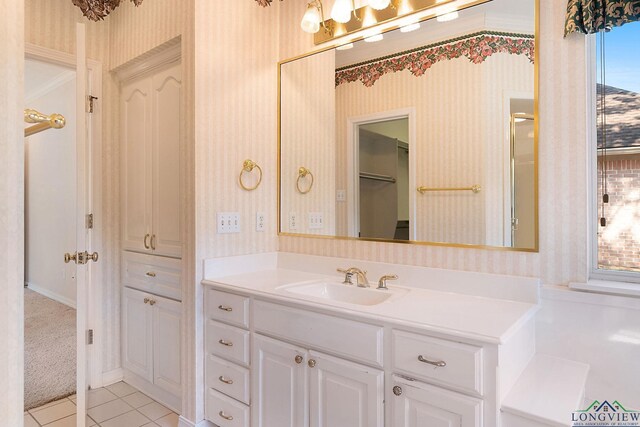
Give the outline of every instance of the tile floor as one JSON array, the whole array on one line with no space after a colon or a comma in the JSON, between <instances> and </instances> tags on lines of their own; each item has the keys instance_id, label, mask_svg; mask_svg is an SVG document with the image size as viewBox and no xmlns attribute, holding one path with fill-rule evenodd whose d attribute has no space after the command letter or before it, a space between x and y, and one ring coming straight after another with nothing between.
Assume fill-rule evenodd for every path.
<instances>
[{"instance_id":1,"label":"tile floor","mask_svg":"<svg viewBox=\"0 0 640 427\"><path fill-rule=\"evenodd\" d=\"M89 391L88 400L88 410L86 427L106 427L178 427L178 415L139 391L125 382L119 382L106 387ZM24 427L76 427L76 396L71 396L28 411L24 413Z\"/></svg>"}]
</instances>

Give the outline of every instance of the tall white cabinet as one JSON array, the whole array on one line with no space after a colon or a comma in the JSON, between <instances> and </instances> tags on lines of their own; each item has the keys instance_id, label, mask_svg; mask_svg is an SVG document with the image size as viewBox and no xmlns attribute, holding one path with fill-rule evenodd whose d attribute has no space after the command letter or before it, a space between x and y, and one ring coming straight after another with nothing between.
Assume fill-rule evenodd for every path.
<instances>
[{"instance_id":1,"label":"tall white cabinet","mask_svg":"<svg viewBox=\"0 0 640 427\"><path fill-rule=\"evenodd\" d=\"M182 315L181 298L182 250L183 238L181 182L183 178L181 166L182 75L179 54L170 61L165 53L161 62L151 65L146 69L133 70L122 79L120 92L122 171L121 182L122 227L121 231L122 249L121 277L123 285L122 308L122 360L125 380L176 411L181 410L181 333Z\"/></svg>"}]
</instances>

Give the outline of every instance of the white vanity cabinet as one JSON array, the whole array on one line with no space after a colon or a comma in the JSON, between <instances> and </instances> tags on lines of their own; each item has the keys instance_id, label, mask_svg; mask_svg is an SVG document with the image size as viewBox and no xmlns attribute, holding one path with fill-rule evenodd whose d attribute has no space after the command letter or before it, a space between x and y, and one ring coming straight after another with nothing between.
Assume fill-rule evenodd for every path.
<instances>
[{"instance_id":1,"label":"white vanity cabinet","mask_svg":"<svg viewBox=\"0 0 640 427\"><path fill-rule=\"evenodd\" d=\"M311 306L266 295L208 285L205 289L206 326L205 331L206 419L221 427L250 426L257 427L493 427L497 425L501 393L506 393L530 358L533 348L527 344L534 335L533 322L526 322L503 344L481 342L435 331L427 331L408 322L381 320L349 310L325 308L317 304Z\"/></svg>"},{"instance_id":2,"label":"white vanity cabinet","mask_svg":"<svg viewBox=\"0 0 640 427\"><path fill-rule=\"evenodd\" d=\"M129 288L124 288L122 302L123 315L122 336L123 367L125 371L125 379L152 396L173 408L179 408L181 396L181 303L167 298Z\"/></svg>"}]
</instances>

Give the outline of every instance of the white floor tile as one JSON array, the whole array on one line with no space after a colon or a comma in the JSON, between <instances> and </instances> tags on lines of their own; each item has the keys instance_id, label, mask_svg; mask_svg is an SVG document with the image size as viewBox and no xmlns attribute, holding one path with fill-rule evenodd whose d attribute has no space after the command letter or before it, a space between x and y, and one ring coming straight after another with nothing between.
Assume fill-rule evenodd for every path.
<instances>
[{"instance_id":1,"label":"white floor tile","mask_svg":"<svg viewBox=\"0 0 640 427\"><path fill-rule=\"evenodd\" d=\"M124 397L121 399L123 400L135 408L138 408L153 402L153 399L152 399L140 392L135 393Z\"/></svg>"},{"instance_id":2,"label":"white floor tile","mask_svg":"<svg viewBox=\"0 0 640 427\"><path fill-rule=\"evenodd\" d=\"M24 417L24 427L39 427L39 424L33 418L29 413L25 412Z\"/></svg>"},{"instance_id":3,"label":"white floor tile","mask_svg":"<svg viewBox=\"0 0 640 427\"><path fill-rule=\"evenodd\" d=\"M159 426L155 423L151 422L152 423L146 424L143 426L141 427L157 427Z\"/></svg>"},{"instance_id":4,"label":"white floor tile","mask_svg":"<svg viewBox=\"0 0 640 427\"><path fill-rule=\"evenodd\" d=\"M139 412L135 410L124 414L101 423L101 427L139 427L143 425L148 423L150 420Z\"/></svg>"},{"instance_id":5,"label":"white floor tile","mask_svg":"<svg viewBox=\"0 0 640 427\"><path fill-rule=\"evenodd\" d=\"M156 424L161 427L177 427L179 422L179 419L177 414L173 412L155 421Z\"/></svg>"},{"instance_id":6,"label":"white floor tile","mask_svg":"<svg viewBox=\"0 0 640 427\"><path fill-rule=\"evenodd\" d=\"M150 420L154 421L171 413L171 410L156 402L151 403L146 405L139 408L138 409L141 413L148 417Z\"/></svg>"},{"instance_id":7,"label":"white floor tile","mask_svg":"<svg viewBox=\"0 0 640 427\"><path fill-rule=\"evenodd\" d=\"M69 416L76 413L76 407L69 399L65 399L61 403L32 411L31 414L40 425L45 425Z\"/></svg>"},{"instance_id":8,"label":"white floor tile","mask_svg":"<svg viewBox=\"0 0 640 427\"><path fill-rule=\"evenodd\" d=\"M121 381L121 382L116 383L106 387L110 391L119 397L123 397L134 393L138 391L138 390L126 383Z\"/></svg>"},{"instance_id":9,"label":"white floor tile","mask_svg":"<svg viewBox=\"0 0 640 427\"><path fill-rule=\"evenodd\" d=\"M77 419L76 414L72 415L45 425L45 427L76 427L77 423L76 421Z\"/></svg>"},{"instance_id":10,"label":"white floor tile","mask_svg":"<svg viewBox=\"0 0 640 427\"><path fill-rule=\"evenodd\" d=\"M109 419L114 418L127 412L128 412L134 409L125 402L119 399L118 399L93 408L88 410L88 415L98 423L100 424Z\"/></svg>"},{"instance_id":11,"label":"white floor tile","mask_svg":"<svg viewBox=\"0 0 640 427\"><path fill-rule=\"evenodd\" d=\"M88 393L88 408L92 408L103 404L117 399L118 397L114 394L108 390L104 388L97 388L99 389L90 390Z\"/></svg>"}]
</instances>

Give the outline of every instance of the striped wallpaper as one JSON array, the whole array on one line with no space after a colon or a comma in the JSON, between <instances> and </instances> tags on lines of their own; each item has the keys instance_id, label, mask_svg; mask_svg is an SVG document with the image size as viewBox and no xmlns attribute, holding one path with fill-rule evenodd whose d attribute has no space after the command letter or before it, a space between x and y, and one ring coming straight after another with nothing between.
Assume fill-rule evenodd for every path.
<instances>
[{"instance_id":1,"label":"striped wallpaper","mask_svg":"<svg viewBox=\"0 0 640 427\"><path fill-rule=\"evenodd\" d=\"M540 36L539 63L540 69L539 145L540 175L539 179L540 253L532 253L387 243L376 243L360 241L319 239L279 236L279 250L286 251L445 268L540 277L546 284L565 284L570 281L585 281L587 274L587 241L586 100L585 38L575 35L563 39L563 24L566 4L552 0L540 0ZM311 36L300 33L299 20L304 12L304 2L283 2L280 6L281 13L280 38L280 59L289 58L315 49Z\"/></svg>"},{"instance_id":2,"label":"striped wallpaper","mask_svg":"<svg viewBox=\"0 0 640 427\"><path fill-rule=\"evenodd\" d=\"M23 369L23 343L24 317L23 280L24 266L23 259L24 227L23 212L24 194L23 189L24 163L23 112L24 96L23 88L24 74L23 48L24 49L23 0L0 0L0 50L0 115L4 122L0 128L0 340L2 347L0 354L0 389L2 393L0 400L0 419L3 425L18 426L23 424L23 392L24 388Z\"/></svg>"}]
</instances>

